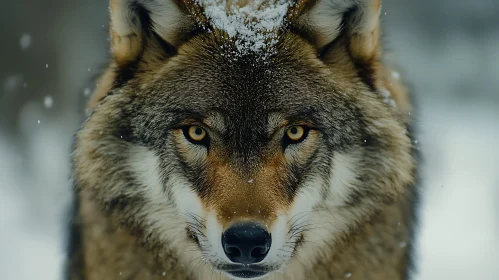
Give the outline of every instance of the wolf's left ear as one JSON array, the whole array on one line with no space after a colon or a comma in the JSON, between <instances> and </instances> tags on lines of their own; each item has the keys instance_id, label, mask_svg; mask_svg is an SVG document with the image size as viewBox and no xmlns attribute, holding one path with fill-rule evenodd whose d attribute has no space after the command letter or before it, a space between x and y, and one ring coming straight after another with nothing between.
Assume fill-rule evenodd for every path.
<instances>
[{"instance_id":1,"label":"wolf's left ear","mask_svg":"<svg viewBox=\"0 0 499 280\"><path fill-rule=\"evenodd\" d=\"M379 57L380 31L380 22L379 18L381 6L381 0L299 0L293 12L295 16L293 20L297 29L320 50L324 50L329 44L333 42L344 33L347 37L347 41L350 54L354 59L368 61Z\"/></svg>"},{"instance_id":2,"label":"wolf's left ear","mask_svg":"<svg viewBox=\"0 0 499 280\"><path fill-rule=\"evenodd\" d=\"M176 0L110 0L110 14L111 20L110 24L112 44L111 42L111 49L114 59L118 66L122 66L138 58L144 49L147 42L152 42L160 40L174 48L181 44L187 34L195 27L192 19L189 15L189 9L196 6L187 7L186 1Z\"/></svg>"}]
</instances>

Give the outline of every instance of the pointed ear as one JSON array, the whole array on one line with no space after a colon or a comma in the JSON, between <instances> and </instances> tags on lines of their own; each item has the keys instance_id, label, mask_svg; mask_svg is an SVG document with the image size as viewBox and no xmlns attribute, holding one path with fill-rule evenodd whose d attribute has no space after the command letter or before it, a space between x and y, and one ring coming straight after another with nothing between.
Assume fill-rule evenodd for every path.
<instances>
[{"instance_id":1,"label":"pointed ear","mask_svg":"<svg viewBox=\"0 0 499 280\"><path fill-rule=\"evenodd\" d=\"M189 31L194 28L194 24L187 12L188 8L184 5L182 1L172 0L110 0L111 25L111 52L118 66L122 66L138 58L143 50L145 43L149 40L159 39L170 46L175 47L182 43Z\"/></svg>"},{"instance_id":2,"label":"pointed ear","mask_svg":"<svg viewBox=\"0 0 499 280\"><path fill-rule=\"evenodd\" d=\"M317 48L320 52L324 49L344 32L347 37L348 47L353 58L360 60L369 61L379 57L380 31L380 22L379 17L381 6L381 0L300 0L294 12L297 17L295 20L298 30L307 37Z\"/></svg>"}]
</instances>

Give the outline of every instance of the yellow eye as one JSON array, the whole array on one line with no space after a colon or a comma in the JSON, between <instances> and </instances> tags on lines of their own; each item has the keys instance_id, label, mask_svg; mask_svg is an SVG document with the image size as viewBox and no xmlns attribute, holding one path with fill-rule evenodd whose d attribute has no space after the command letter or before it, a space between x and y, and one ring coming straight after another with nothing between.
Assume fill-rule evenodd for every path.
<instances>
[{"instance_id":1,"label":"yellow eye","mask_svg":"<svg viewBox=\"0 0 499 280\"><path fill-rule=\"evenodd\" d=\"M306 129L302 126L291 126L286 132L287 137L292 141L295 142L302 140L306 137Z\"/></svg>"},{"instance_id":2,"label":"yellow eye","mask_svg":"<svg viewBox=\"0 0 499 280\"><path fill-rule=\"evenodd\" d=\"M202 128L198 126L190 126L188 129L188 136L192 141L199 142L205 139L207 135L206 131Z\"/></svg>"}]
</instances>

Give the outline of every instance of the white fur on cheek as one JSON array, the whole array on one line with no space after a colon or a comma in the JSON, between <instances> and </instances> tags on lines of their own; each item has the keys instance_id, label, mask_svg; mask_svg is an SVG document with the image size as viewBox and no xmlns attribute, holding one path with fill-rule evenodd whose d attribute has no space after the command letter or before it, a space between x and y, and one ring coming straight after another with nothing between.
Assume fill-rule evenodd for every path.
<instances>
[{"instance_id":1,"label":"white fur on cheek","mask_svg":"<svg viewBox=\"0 0 499 280\"><path fill-rule=\"evenodd\" d=\"M133 173L138 180L146 189L146 193L147 197L154 201L161 200L162 202L165 196L163 190L164 188L161 182L159 170L159 158L151 151L145 147L139 146L130 147L129 154L129 165ZM143 191L140 189L132 191L137 192Z\"/></svg>"},{"instance_id":2,"label":"white fur on cheek","mask_svg":"<svg viewBox=\"0 0 499 280\"><path fill-rule=\"evenodd\" d=\"M185 222L189 216L180 214L189 212L202 217L204 214L200 200L191 189L187 181L177 175L169 175L165 187L161 182L159 166L160 161L157 155L145 147L135 146L130 148L129 157L129 165L133 173L143 187L133 191L139 192L147 199L148 203L142 210L142 216L146 218L149 226L160 234L160 238L168 243L171 247L177 251L179 256L185 261L191 260L195 257L200 256L200 252L196 250L185 250L194 246L187 238L185 230ZM174 201L169 201L164 191L166 187L172 190Z\"/></svg>"},{"instance_id":3,"label":"white fur on cheek","mask_svg":"<svg viewBox=\"0 0 499 280\"><path fill-rule=\"evenodd\" d=\"M283 215L278 215L277 219L272 226L271 231L272 243L269 252L265 258L262 262L262 264L268 264L272 265L278 263L276 264L281 264L283 261L283 257L289 258L286 251L283 251L283 248L288 240L287 236L288 231L288 227L287 223L288 221L287 216Z\"/></svg>"},{"instance_id":4,"label":"white fur on cheek","mask_svg":"<svg viewBox=\"0 0 499 280\"><path fill-rule=\"evenodd\" d=\"M309 215L314 206L322 200L322 196L320 191L324 183L324 179L320 178L315 178L311 181L306 183L301 190L297 195L294 200L293 206L290 212L290 219L292 219L291 224L295 222L296 220L301 219L307 215Z\"/></svg>"},{"instance_id":5,"label":"white fur on cheek","mask_svg":"<svg viewBox=\"0 0 499 280\"><path fill-rule=\"evenodd\" d=\"M130 164L135 172L140 181L147 187L147 194L149 199L162 203L165 203L165 196L164 189L169 187L174 197L174 202L176 205L179 213L192 213L201 217L204 216L204 211L200 200L196 193L192 189L190 183L178 174L168 174L168 178L165 188L161 183L159 168L159 158L151 151L144 147L135 147L133 152L130 153Z\"/></svg>"},{"instance_id":6,"label":"white fur on cheek","mask_svg":"<svg viewBox=\"0 0 499 280\"><path fill-rule=\"evenodd\" d=\"M314 215L313 207L319 203L323 198L320 191L324 183L324 179L317 177L311 181L306 183L302 188L295 198L294 202L288 217L289 221L289 226L291 230L299 228L309 224L310 217ZM287 241L296 241L300 236L295 234L295 236L288 236L288 238L292 237L292 239ZM311 226L306 226L309 228ZM293 230L291 233L293 234Z\"/></svg>"},{"instance_id":7,"label":"white fur on cheek","mask_svg":"<svg viewBox=\"0 0 499 280\"><path fill-rule=\"evenodd\" d=\"M348 197L352 191L352 183L354 182L356 175L354 171L355 168L358 164L358 157L354 154L346 154L336 153L333 157L333 166L331 171L330 184L329 188L328 197L326 204L329 206L342 206L347 201Z\"/></svg>"},{"instance_id":8,"label":"white fur on cheek","mask_svg":"<svg viewBox=\"0 0 499 280\"><path fill-rule=\"evenodd\" d=\"M190 185L186 181L186 180L177 175L170 175L167 182L167 186L171 186L171 190L174 198L175 203L180 213L185 214L189 213L194 214L199 217L203 217L205 212L203 208L200 200L196 193L192 189Z\"/></svg>"},{"instance_id":9,"label":"white fur on cheek","mask_svg":"<svg viewBox=\"0 0 499 280\"><path fill-rule=\"evenodd\" d=\"M348 229L349 223L355 222L355 217L348 213L342 210L344 204L353 187L353 183L355 179L355 167L358 163L358 157L355 152L352 154L344 154L336 153L333 158L330 178L324 178L320 175L316 175L314 179L304 185L301 190L295 198L293 205L289 214L289 226L298 228L303 226L307 229L303 232L304 236L304 241L297 252L299 256L300 261L292 260L291 271L286 271L286 276L292 277L300 275L305 272L301 269L303 262L313 262L316 257L326 248L331 248L335 238L338 234ZM328 192L324 202L323 192L324 184L329 181L327 188ZM299 236L292 237L288 241L294 242Z\"/></svg>"},{"instance_id":10,"label":"white fur on cheek","mask_svg":"<svg viewBox=\"0 0 499 280\"><path fill-rule=\"evenodd\" d=\"M223 229L221 225L217 220L217 215L211 211L207 216L206 221L206 230L207 234L206 235L208 243L211 245L210 252L208 257L210 261L222 261L226 263L232 263L225 254L221 241L222 233Z\"/></svg>"}]
</instances>

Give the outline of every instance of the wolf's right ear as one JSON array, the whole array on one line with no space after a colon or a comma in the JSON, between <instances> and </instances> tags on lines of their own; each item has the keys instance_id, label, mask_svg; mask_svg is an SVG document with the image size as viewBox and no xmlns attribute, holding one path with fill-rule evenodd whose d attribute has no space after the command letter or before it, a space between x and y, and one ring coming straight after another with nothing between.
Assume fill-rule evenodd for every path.
<instances>
[{"instance_id":1,"label":"wolf's right ear","mask_svg":"<svg viewBox=\"0 0 499 280\"><path fill-rule=\"evenodd\" d=\"M196 32L197 24L206 22L194 1L188 0L110 0L110 17L111 51L113 58L108 67L101 76L93 93L88 102L87 109L87 114L93 111L97 105L108 93L117 82L120 69L127 69L130 64L136 61L146 53L150 57L166 56L170 55L169 51L173 51ZM153 51L145 51L146 47Z\"/></svg>"},{"instance_id":2,"label":"wolf's right ear","mask_svg":"<svg viewBox=\"0 0 499 280\"><path fill-rule=\"evenodd\" d=\"M158 39L162 41L173 48L178 47L194 27L194 22L189 15L189 10L196 6L187 7L184 1L178 0L110 0L110 16L111 20L110 24L111 40L111 49L114 60L118 67L123 66L137 59L142 52L146 41Z\"/></svg>"}]
</instances>

